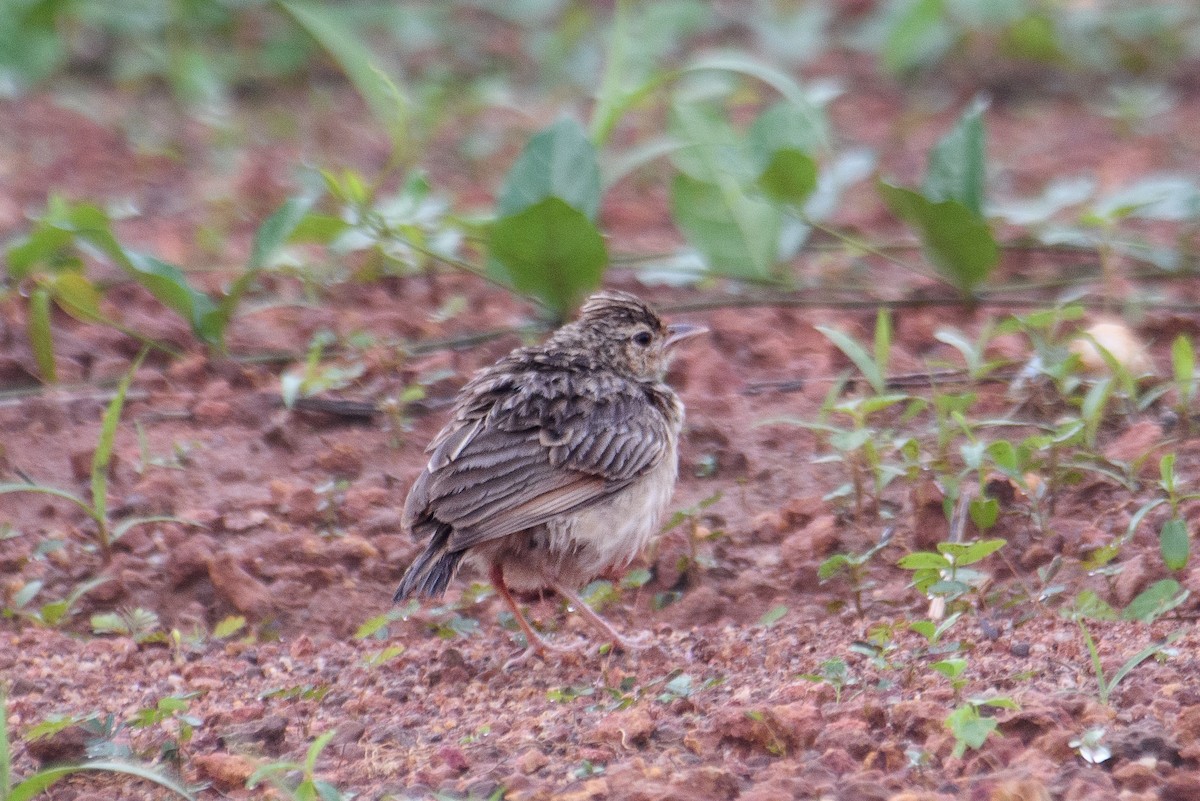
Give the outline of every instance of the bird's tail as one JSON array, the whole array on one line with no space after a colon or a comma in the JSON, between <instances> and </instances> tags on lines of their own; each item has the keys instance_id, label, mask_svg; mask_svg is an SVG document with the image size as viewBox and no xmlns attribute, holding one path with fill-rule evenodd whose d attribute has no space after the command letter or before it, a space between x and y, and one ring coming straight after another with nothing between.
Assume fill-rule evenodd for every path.
<instances>
[{"instance_id":1,"label":"bird's tail","mask_svg":"<svg viewBox=\"0 0 1200 801\"><path fill-rule=\"evenodd\" d=\"M427 547L407 569L392 599L397 602L414 595L421 595L433 598L440 597L457 571L465 551L447 551L446 546L452 530L448 524L440 524Z\"/></svg>"}]
</instances>

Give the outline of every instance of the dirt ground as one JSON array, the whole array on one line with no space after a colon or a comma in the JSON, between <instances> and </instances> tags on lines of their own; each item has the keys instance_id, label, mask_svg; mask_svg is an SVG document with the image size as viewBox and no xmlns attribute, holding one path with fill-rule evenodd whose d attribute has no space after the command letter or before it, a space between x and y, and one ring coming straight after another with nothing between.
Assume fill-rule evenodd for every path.
<instances>
[{"instance_id":1,"label":"dirt ground","mask_svg":"<svg viewBox=\"0 0 1200 801\"><path fill-rule=\"evenodd\" d=\"M816 567L832 553L861 553L879 540L885 524L861 525L827 494L845 480L840 464L813 464L819 443L806 428L769 422L782 416L812 421L845 359L813 326L833 323L868 342L875 312L763 305L725 308L737 289L645 287L619 268L606 283L646 295L676 319L705 323L713 332L677 358L669 377L689 409L674 509L695 511L646 554L649 582L617 591L602 612L627 632L650 632L655 644L643 652L598 654L580 620L553 598L530 599L532 618L556 640L580 644L580 654L500 669L520 647L496 596L463 575L442 606L425 605L366 639L353 637L362 624L388 611L398 577L419 548L400 527L400 505L452 395L471 373L522 342L516 334L406 355L400 347L527 325L532 310L504 293L458 274L333 284L311 304L298 280L272 276L230 330L230 358L206 353L180 320L132 285L114 287L107 299L128 326L177 346L180 359L152 353L135 378L118 437L108 495L113 516L170 515L198 524L161 523L132 528L105 565L82 511L45 495L0 495L0 517L15 533L0 543L5 599L33 580L45 581L39 600L61 598L90 577L105 576L59 628L0 620L0 662L19 777L42 761L84 756L79 727L29 744L22 734L53 715L132 717L165 697L188 694L195 735L179 750L179 772L205 799L262 797L242 785L257 763L302 758L315 736L334 730L316 773L358 798L655 799L914 799L1187 801L1200 798L1200 639L1192 625L1200 593L1154 624L1091 623L1106 676L1155 640L1182 632L1167 653L1132 670L1104 705L1079 626L1034 601L976 609L946 634L970 660L960 690L928 666L944 655L906 627L929 607L896 559L944 539L946 522L927 486L898 483L886 495L892 540L867 566L861 616L845 579L819 582ZM42 95L0 102L0 231L20 231L51 188L75 198L131 203L143 213L119 224L127 241L195 269L219 268L198 279L217 289L223 267L244 261L254 227L292 188L290 170L304 158L376 168L387 151L352 97L316 113L295 96L243 111L245 123L281 112L307 119L289 145L260 136L216 164L206 129L181 118L165 127L177 155L129 143L130 119L153 119L165 101L94 92L87 115ZM0 482L20 477L84 493L104 406L139 345L116 330L55 318L63 387L39 391L19 303L0 313L0 466ZM1200 164L1200 93L1185 90L1175 108L1132 136L1076 99L1001 98L988 113L991 155L1013 193L1035 193L1050 175L1092 174L1107 188L1148 173ZM1043 537L1024 524L1005 527L1005 560L988 563L997 598L1017 597L1058 554L1065 598L1089 588L1119 606L1164 575L1153 516L1121 553L1119 576L1088 575L1079 556L1118 535L1151 492L1153 471L1136 494L1095 478L1065 490ZM407 415L354 419L280 407L279 376L320 329L372 337L354 356L365 372L340 398L380 400L424 382L428 398ZM834 126L847 141L879 149L884 173L915 181L928 149L959 106L909 124L894 87L856 84L852 71L847 93L832 104ZM601 220L617 252L656 252L678 245L661 183L628 180L607 197ZM917 308L897 312L893 371L906 372L955 354L931 335L943 325L975 334L997 309ZM1200 443L1166 432L1160 407L1101 430L1099 450L1133 460L1173 437L1181 476L1195 489ZM957 757L944 718L967 697L1010 697L1020 708L992 710L999 727L983 746ZM1170 375L1169 342L1181 331L1200 336L1200 315L1164 304L1131 320L1161 377ZM92 613L146 608L184 636L177 647L89 633ZM163 789L93 774L64 781L45 794L51 800L165 798ZM449 142L430 151L431 181L468 202L483 202L495 180L461 173ZM844 205L838 224L886 237L901 230L864 185ZM888 298L928 296L928 286L887 266L847 269L844 280L888 289ZM112 740L150 758L176 729L167 724L118 730ZM213 253L196 242L214 198L224 198L226 237ZM1071 742L1090 727L1104 727L1111 759L1090 765ZM1006 276L1037 279L1063 266L1033 253L1006 261ZM1175 281L1162 289L1163 300L1194 305L1200 286ZM192 637L237 614L249 624L232 637ZM829 280L830 263L807 257L796 266L804 281ZM459 293L470 311L444 321L428 312ZM847 669L840 682L811 680L837 658ZM1012 406L1001 385L984 389L998 414ZM1017 363L1029 356L1021 338L1000 341ZM1176 577L1196 594L1200 568ZM1184 507L1193 531L1200 509Z\"/></svg>"}]
</instances>

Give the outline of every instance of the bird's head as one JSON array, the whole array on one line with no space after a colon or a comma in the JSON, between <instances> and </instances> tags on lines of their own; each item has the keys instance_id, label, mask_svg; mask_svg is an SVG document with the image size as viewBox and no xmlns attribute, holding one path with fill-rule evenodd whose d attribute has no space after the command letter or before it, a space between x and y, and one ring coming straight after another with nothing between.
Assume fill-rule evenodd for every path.
<instances>
[{"instance_id":1,"label":"bird's head","mask_svg":"<svg viewBox=\"0 0 1200 801\"><path fill-rule=\"evenodd\" d=\"M633 294L606 289L593 295L584 303L578 320L560 329L551 341L569 347L589 349L591 356L620 374L640 380L659 380L665 375L674 346L685 339L707 332L703 326L682 323L666 324L653 308Z\"/></svg>"}]
</instances>

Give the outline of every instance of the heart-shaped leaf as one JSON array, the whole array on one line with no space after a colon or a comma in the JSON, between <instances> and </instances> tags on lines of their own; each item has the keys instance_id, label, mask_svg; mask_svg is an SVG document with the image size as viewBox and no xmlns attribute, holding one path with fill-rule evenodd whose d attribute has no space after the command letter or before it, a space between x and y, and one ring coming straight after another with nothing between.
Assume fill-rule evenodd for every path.
<instances>
[{"instance_id":1,"label":"heart-shaped leaf","mask_svg":"<svg viewBox=\"0 0 1200 801\"><path fill-rule=\"evenodd\" d=\"M537 297L563 317L582 297L599 286L608 260L607 252L602 236L585 214L558 197L548 197L518 213L502 217L492 225L490 235L490 255L515 289Z\"/></svg>"},{"instance_id":2,"label":"heart-shaped leaf","mask_svg":"<svg viewBox=\"0 0 1200 801\"><path fill-rule=\"evenodd\" d=\"M922 241L925 254L941 274L964 294L968 294L986 279L999 259L1000 252L989 225L958 200L933 201L914 191L880 181L878 187L886 204L894 214L916 229Z\"/></svg>"},{"instance_id":3,"label":"heart-shaped leaf","mask_svg":"<svg viewBox=\"0 0 1200 801\"><path fill-rule=\"evenodd\" d=\"M589 221L596 221L600 203L600 173L594 147L581 126L572 119L564 118L532 137L506 176L497 201L498 215L504 217L515 215L548 198L557 198L583 213Z\"/></svg>"}]
</instances>

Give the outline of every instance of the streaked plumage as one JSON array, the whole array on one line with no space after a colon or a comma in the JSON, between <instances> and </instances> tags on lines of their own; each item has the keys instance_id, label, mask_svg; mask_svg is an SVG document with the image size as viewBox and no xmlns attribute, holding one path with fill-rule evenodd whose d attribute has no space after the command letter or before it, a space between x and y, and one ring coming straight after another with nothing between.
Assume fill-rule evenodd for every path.
<instances>
[{"instance_id":1,"label":"streaked plumage","mask_svg":"<svg viewBox=\"0 0 1200 801\"><path fill-rule=\"evenodd\" d=\"M663 380L672 345L705 329L685 325L667 326L647 304L627 293L606 290L587 300L578 321L561 328L543 345L518 349L478 374L460 391L451 421L428 446L429 464L411 488L404 508L404 524L417 536L430 538L428 546L406 571L394 598L441 595L464 560L487 572L522 624L532 649L545 647L520 614L507 589L530 591L552 587L579 604L575 589L609 569L627 566L654 534L677 477L677 437L683 422L683 404ZM601 621L607 634L620 637Z\"/></svg>"}]
</instances>

